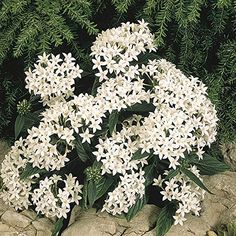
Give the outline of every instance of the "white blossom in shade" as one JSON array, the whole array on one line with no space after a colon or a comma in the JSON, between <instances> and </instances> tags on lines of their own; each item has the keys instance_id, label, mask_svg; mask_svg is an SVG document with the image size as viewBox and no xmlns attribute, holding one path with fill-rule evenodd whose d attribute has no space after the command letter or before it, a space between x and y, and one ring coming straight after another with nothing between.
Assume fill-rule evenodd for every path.
<instances>
[{"instance_id":1,"label":"white blossom in shade","mask_svg":"<svg viewBox=\"0 0 236 236\"><path fill-rule=\"evenodd\" d=\"M178 202L178 207L176 213L174 217L175 223L173 224L178 224L183 225L183 222L186 220L185 215L189 213L192 213L198 216L201 209L201 202L204 198L205 190L202 189L191 180L187 176L182 173L179 173L174 177L170 180L165 180L164 176L162 180L159 175L158 179L154 179L154 184L152 185L157 185L162 188L161 194L163 195L163 200L176 201ZM202 181L202 179L200 176L199 171L196 166L192 166L188 169L192 172ZM166 171L164 175L168 175L169 171Z\"/></svg>"},{"instance_id":2,"label":"white blossom in shade","mask_svg":"<svg viewBox=\"0 0 236 236\"><path fill-rule=\"evenodd\" d=\"M48 105L52 104L56 101L62 101L67 98L73 95L74 89L75 78L79 77L80 79L82 71L79 66L75 64L75 60L72 56L71 53L67 54L63 53L64 59L60 59L60 55L54 56L53 54L47 55L44 52L43 56L39 56L39 59L35 65L33 70L29 69L26 73L26 88L32 93L36 95L40 95L43 103Z\"/></svg>"},{"instance_id":3,"label":"white blossom in shade","mask_svg":"<svg viewBox=\"0 0 236 236\"><path fill-rule=\"evenodd\" d=\"M72 131L67 128L62 128L64 127L41 122L38 128L34 127L28 130L28 136L26 137L24 145L26 150L25 153L28 159L28 162L32 163L32 167L37 167L41 169L52 170L59 170L66 164L64 163L70 160L67 158L67 154L72 150L74 137L73 136L73 129ZM58 149L58 146L60 140L65 140L64 150L62 154ZM57 135L56 143L52 143L53 141L52 136Z\"/></svg>"},{"instance_id":4,"label":"white blossom in shade","mask_svg":"<svg viewBox=\"0 0 236 236\"><path fill-rule=\"evenodd\" d=\"M127 213L130 207L131 207L136 203L137 199L141 198L144 196L145 192L145 184L144 171L141 171L137 172L131 171L131 173L130 174L126 173L120 178L121 180L118 185L114 190L114 191L108 193L108 197L105 201L102 211L106 211L114 215L116 214Z\"/></svg>"},{"instance_id":5,"label":"white blossom in shade","mask_svg":"<svg viewBox=\"0 0 236 236\"><path fill-rule=\"evenodd\" d=\"M26 208L27 209L30 204L29 198L31 190L31 184L33 181L34 176L31 176L25 180L21 179L20 175L26 166L28 161L27 158L24 157L26 152L24 145L25 141L21 137L14 145L6 156L1 165L1 176L3 183L2 190L0 193L0 197L8 204L12 206L16 209L22 209Z\"/></svg>"},{"instance_id":6,"label":"white blossom in shade","mask_svg":"<svg viewBox=\"0 0 236 236\"><path fill-rule=\"evenodd\" d=\"M137 75L139 75L138 66L132 66L130 63L138 60L138 56L142 53L148 52L157 50L154 45L154 37L151 33L147 25L149 25L143 20L138 22L138 24L132 23L123 23L120 27L109 29L105 31L98 35L96 39L91 48L92 53L90 54L95 58L92 60L94 64L93 68L99 71L98 75L100 81L110 79L107 74L113 74L116 76L121 74L128 78L133 78Z\"/></svg>"},{"instance_id":7,"label":"white blossom in shade","mask_svg":"<svg viewBox=\"0 0 236 236\"><path fill-rule=\"evenodd\" d=\"M185 157L185 153L193 151L202 159L203 149L206 145L210 146L211 143L215 141L217 122L218 120L215 108L207 97L206 88L203 83L196 78L192 77L187 77L171 63L163 59L159 60L149 61L148 65L142 67L141 73L147 76L152 81L153 87L152 91L150 94L150 101L156 108L154 112L150 113L148 117L145 118L142 124L143 131L140 134L141 146L147 150L145 151L153 150L154 154L158 155L160 159L168 159L170 163L170 167L175 169L179 164L179 160Z\"/></svg>"},{"instance_id":8,"label":"white blossom in shade","mask_svg":"<svg viewBox=\"0 0 236 236\"><path fill-rule=\"evenodd\" d=\"M123 127L121 131L116 133L109 138L99 139L99 144L95 147L98 149L94 153L98 161L102 162L102 174L108 173L114 175L119 174L120 178L118 185L112 192L108 193L108 196L102 209L105 210L112 214L120 214L123 212L127 213L130 207L134 205L139 198L142 198L145 192L145 181L143 167L148 164L146 159L148 157L143 157L137 160L132 160L134 153L139 150L139 141L134 139L139 131L139 123L141 119L141 116L135 116L123 122Z\"/></svg>"},{"instance_id":9,"label":"white blossom in shade","mask_svg":"<svg viewBox=\"0 0 236 236\"><path fill-rule=\"evenodd\" d=\"M55 216L59 218L63 217L67 219L67 214L70 210L70 204L73 203L79 204L79 200L81 199L82 188L75 176L74 178L71 173L70 175L66 175L66 179L64 179L60 176L54 175L50 177L46 177L44 180L40 180L39 184L39 188L34 189L33 193L31 195L32 203L36 205L36 211L44 214L48 217L53 217ZM61 185L65 185L62 188Z\"/></svg>"}]
</instances>

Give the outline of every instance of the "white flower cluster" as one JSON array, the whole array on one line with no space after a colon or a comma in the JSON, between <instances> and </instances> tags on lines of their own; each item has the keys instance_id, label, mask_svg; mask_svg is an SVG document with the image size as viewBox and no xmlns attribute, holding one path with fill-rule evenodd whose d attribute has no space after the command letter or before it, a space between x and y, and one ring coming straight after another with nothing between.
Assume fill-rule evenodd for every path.
<instances>
[{"instance_id":1,"label":"white flower cluster","mask_svg":"<svg viewBox=\"0 0 236 236\"><path fill-rule=\"evenodd\" d=\"M44 52L43 56L39 56L38 64L33 65L35 68L32 72L31 69L26 73L26 88L31 92L36 95L40 95L43 103L49 105L59 100L60 101L73 95L74 88L75 78L81 77L82 70L80 69L79 65L75 65L75 58L72 57L71 53L67 54L63 53L64 57L64 60L60 59L60 55L55 56L51 54L52 55L46 55Z\"/></svg>"},{"instance_id":2,"label":"white flower cluster","mask_svg":"<svg viewBox=\"0 0 236 236\"><path fill-rule=\"evenodd\" d=\"M33 186L37 185L40 174L36 174L29 176L26 178L21 178L28 163L32 161L28 155L29 151L32 151L33 146L29 147L26 144L27 140L20 138L11 149L9 153L6 156L1 167L1 176L3 183L3 188L0 194L0 197L7 203L17 209L24 209L33 204L36 204L36 211L44 214L49 217L55 216L66 218L66 214L70 211L70 203L74 202L79 205L80 196L82 185L70 174L66 176L66 180L63 180L61 176L54 175L50 178L46 177L39 182L39 187L35 189ZM44 150L42 146L41 158L45 157L54 158L51 156L51 150L48 150L48 153L44 153ZM63 188L57 185L58 181L65 183ZM40 156L37 152L34 154Z\"/></svg>"},{"instance_id":3,"label":"white flower cluster","mask_svg":"<svg viewBox=\"0 0 236 236\"><path fill-rule=\"evenodd\" d=\"M113 192L108 193L103 209L113 214L120 214L129 210L145 193L145 174L143 170L144 166L148 164L148 156L153 155L160 160L167 159L170 170L176 168L189 152L195 152L202 159L203 148L210 145L215 139L217 118L215 108L207 97L206 88L197 78L187 77L171 63L163 59L150 61L145 64L139 63L139 55L146 52L155 51L154 38L143 20L139 24L127 23L115 28L102 32L97 38L92 47L93 63L101 84L98 88L96 96L85 94L73 95L75 77L81 77L82 70L74 63L75 59L69 54L64 54L64 61L59 56L47 55L40 56L34 70L27 72L26 85L30 92L41 96L42 102L49 107L41 114L42 119L38 127L34 127L28 130L28 136L16 142L2 164L1 175L4 186L0 197L17 208L27 207L31 204L35 204L37 211L49 216L66 217L72 202L78 203L80 199L81 187L74 177L68 175L65 180L60 176L56 175L40 180L39 185L35 190L40 175L33 175L25 179L21 179L21 175L26 167L27 163L32 163L33 167L50 171L57 171L64 167L69 160L68 155L75 147L79 137L83 143L91 143L97 132L101 130L105 119L114 111L120 111L139 103L148 103L153 104L153 111L144 116L134 115L119 124L120 129L110 136L106 135L97 137L99 142L94 153L97 160L102 163L102 174L119 175L120 181ZM179 208L175 217L175 222L182 224L185 219L184 214L190 212L198 213L200 208L199 203L203 192L181 174L168 181L164 181L162 194L167 200L179 200ZM133 158L138 151L143 157ZM194 166L191 170L198 176L198 172Z\"/></svg>"},{"instance_id":4,"label":"white flower cluster","mask_svg":"<svg viewBox=\"0 0 236 236\"><path fill-rule=\"evenodd\" d=\"M130 64L134 61L138 61L138 56L142 53L147 51L151 52L156 50L154 43L154 36L151 34L146 22L138 20L139 24L131 23L124 23L119 27L106 30L99 34L96 40L91 48L92 52L91 55L94 56L93 62L94 64L93 69L97 69L99 71L96 75L98 76L100 81L107 80L111 78L107 74L113 74L116 76L120 75L124 76L128 78L133 78L139 74L138 67Z\"/></svg>"},{"instance_id":5,"label":"white flower cluster","mask_svg":"<svg viewBox=\"0 0 236 236\"><path fill-rule=\"evenodd\" d=\"M24 158L25 150L24 146L24 142L21 138L15 142L15 145L11 147L11 149L3 161L1 165L1 176L3 183L3 187L0 193L0 197L7 203L14 206L16 209L20 209L25 208L27 209L30 204L29 198L31 189L32 179L35 176L31 176L27 181L21 180L20 173L26 166L28 161L27 158Z\"/></svg>"},{"instance_id":6,"label":"white flower cluster","mask_svg":"<svg viewBox=\"0 0 236 236\"><path fill-rule=\"evenodd\" d=\"M66 180L63 180L62 177L58 175L54 175L49 178L47 177L39 182L39 188L35 189L32 194L32 201L36 206L36 210L39 214L40 211L48 217L53 217L55 216L59 218L63 217L67 219L67 214L70 210L70 203L74 203L79 204L80 197L82 187L76 179L76 177L74 177L70 174L66 176ZM65 187L59 187L62 183Z\"/></svg>"},{"instance_id":7,"label":"white flower cluster","mask_svg":"<svg viewBox=\"0 0 236 236\"><path fill-rule=\"evenodd\" d=\"M108 192L108 197L105 201L102 211L106 211L114 215L118 214L127 213L130 208L131 207L135 204L138 198L142 198L144 196L145 192L145 184L144 171L141 171L137 172L131 171L131 173L126 173L122 176L120 177L120 181L118 185L114 190L113 192Z\"/></svg>"},{"instance_id":8,"label":"white flower cluster","mask_svg":"<svg viewBox=\"0 0 236 236\"><path fill-rule=\"evenodd\" d=\"M110 192L107 199L104 204L103 209L110 213L114 214L120 214L123 212L127 213L129 208L134 204L138 198L142 198L145 193L145 184L144 171L142 171L142 167L147 163L146 157L136 160L132 160L134 153L138 151L139 145L138 140L134 141L139 131L136 125L131 126L134 123L138 123L140 119L140 116L135 116L128 120L124 121L122 130L116 133L111 137L103 140L99 138L99 144L96 146L98 151L94 152L94 154L97 158L97 161L102 161L102 174L107 173L114 175L120 174L120 181L118 185L113 192Z\"/></svg>"},{"instance_id":9,"label":"white flower cluster","mask_svg":"<svg viewBox=\"0 0 236 236\"><path fill-rule=\"evenodd\" d=\"M154 112L150 112L148 116L139 119L136 125L127 126L123 125L122 129L111 137L105 137L105 139L100 139L95 154L98 161L102 162L103 173L115 174L119 173L121 178L128 178L128 174L137 169L142 170L143 165L147 164L144 157L144 162L140 164L141 159L138 161L132 160L132 156L138 149L144 153L156 155L160 160L164 159L168 159L169 163L169 168L175 169L180 163L180 158L185 158L185 154L194 151L202 159L203 149L207 144L209 146L215 140L217 120L216 110L207 97L206 88L203 83L196 78L186 76L171 63L163 59L159 60L151 60L146 64L142 64L138 63L138 55L149 50L155 50L153 42L153 37L144 22L139 22L139 25L133 24L124 24L120 27L106 31L98 36L92 48L92 54L94 57L94 69L100 71L96 74L101 81L105 81L98 90L99 96L104 95L103 99L106 103L111 105L110 111L113 109L120 110L136 103L146 102L153 104L155 108ZM122 180L112 194L110 192L104 208L113 214L124 212L131 206L127 197L119 198L118 195L124 196L123 187L123 182ZM148 38L147 44L143 43L143 38ZM151 89L145 85L151 82ZM136 196L142 195L142 192L137 192Z\"/></svg>"},{"instance_id":10,"label":"white flower cluster","mask_svg":"<svg viewBox=\"0 0 236 236\"><path fill-rule=\"evenodd\" d=\"M148 76L152 79L154 86L151 96L151 100L156 109L146 120L143 125L146 129L146 134L152 132L155 136L150 135L146 135L146 145L150 144L150 148L154 148L155 154L160 155L160 158L168 158L172 162L174 157L178 162L179 157L183 157L185 151L189 152L193 150L197 151L198 157L202 159L203 149L206 145L210 146L211 143L215 141L216 133L216 128L218 120L215 109L211 102L207 97L206 88L203 83L196 78L192 77L187 77L171 63L163 59L156 61L150 61L147 66L142 68L142 73ZM175 164L172 164L173 168L175 168Z\"/></svg>"},{"instance_id":11,"label":"white flower cluster","mask_svg":"<svg viewBox=\"0 0 236 236\"><path fill-rule=\"evenodd\" d=\"M154 185L159 186L163 190L160 192L163 196L163 201L167 199L167 200L172 201L178 201L178 208L174 217L175 222L174 225L178 224L183 225L183 222L186 220L185 215L190 212L198 216L199 216L201 208L200 204L204 198L205 190L202 189L182 173L179 173L169 181L166 180L160 176L156 179L154 179ZM200 176L199 171L195 165L188 169L193 173L202 181ZM169 171L166 171L165 175L168 175Z\"/></svg>"}]
</instances>

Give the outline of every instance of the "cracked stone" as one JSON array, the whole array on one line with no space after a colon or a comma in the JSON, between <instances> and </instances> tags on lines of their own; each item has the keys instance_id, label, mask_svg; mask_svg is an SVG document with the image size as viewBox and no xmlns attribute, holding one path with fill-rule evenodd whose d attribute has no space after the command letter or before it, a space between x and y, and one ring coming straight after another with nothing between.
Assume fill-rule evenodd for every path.
<instances>
[{"instance_id":1,"label":"cracked stone","mask_svg":"<svg viewBox=\"0 0 236 236\"><path fill-rule=\"evenodd\" d=\"M35 213L33 210L25 210L21 212L21 214L31 219L31 220L35 220L37 217L36 211Z\"/></svg>"},{"instance_id":2,"label":"cracked stone","mask_svg":"<svg viewBox=\"0 0 236 236\"><path fill-rule=\"evenodd\" d=\"M26 216L23 215L13 210L8 210L2 215L1 220L9 225L13 226L13 227L17 226L16 227L24 228L30 225L30 224L32 220Z\"/></svg>"},{"instance_id":3,"label":"cracked stone","mask_svg":"<svg viewBox=\"0 0 236 236\"><path fill-rule=\"evenodd\" d=\"M54 228L54 225L53 224L49 219L45 218L40 218L34 221L32 221L32 225L34 226L36 230L41 231L47 231L51 232Z\"/></svg>"},{"instance_id":4,"label":"cracked stone","mask_svg":"<svg viewBox=\"0 0 236 236\"><path fill-rule=\"evenodd\" d=\"M31 225L29 226L23 230L22 231L22 235L27 236L35 236L36 234L36 229L32 226Z\"/></svg>"},{"instance_id":5,"label":"cracked stone","mask_svg":"<svg viewBox=\"0 0 236 236\"><path fill-rule=\"evenodd\" d=\"M50 231L37 231L36 236L51 236L52 232Z\"/></svg>"},{"instance_id":6,"label":"cracked stone","mask_svg":"<svg viewBox=\"0 0 236 236\"><path fill-rule=\"evenodd\" d=\"M113 217L108 217L110 216L106 213L97 213L95 209L88 209L87 211L83 211L79 216L76 222L75 222L62 233L62 236L72 236L70 235L77 236L85 236L83 235L90 236L110 236L115 234L117 225Z\"/></svg>"}]
</instances>

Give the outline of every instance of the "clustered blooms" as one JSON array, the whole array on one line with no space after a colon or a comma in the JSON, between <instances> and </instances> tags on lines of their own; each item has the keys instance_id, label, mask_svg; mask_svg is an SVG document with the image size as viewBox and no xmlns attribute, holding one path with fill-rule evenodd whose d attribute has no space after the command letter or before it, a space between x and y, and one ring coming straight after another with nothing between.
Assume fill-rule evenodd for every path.
<instances>
[{"instance_id":1,"label":"clustered blooms","mask_svg":"<svg viewBox=\"0 0 236 236\"><path fill-rule=\"evenodd\" d=\"M46 55L44 52L43 56L39 56L38 64L34 64L35 68L33 71L29 70L26 74L26 87L29 91L34 93L36 95L40 95L42 100L44 104L50 104L55 102L53 101L60 101L73 95L74 88L75 78L81 77L82 70L80 69L79 65L75 65L75 58L72 57L71 53L67 54L63 53L64 60L60 59L60 55L55 56L51 54L52 55Z\"/></svg>"},{"instance_id":2,"label":"clustered blooms","mask_svg":"<svg viewBox=\"0 0 236 236\"><path fill-rule=\"evenodd\" d=\"M175 221L174 225L178 224L183 225L183 222L186 220L185 215L191 212L199 217L201 208L200 204L204 197L205 191L198 186L192 181L182 173L179 173L169 181L165 180L161 175L156 179L154 179L154 185L158 186L163 190L160 192L163 196L163 201L165 200L174 201L178 201L178 208L174 217ZM193 166L188 169L194 174L202 181L202 179L200 176L199 171L196 166ZM164 175L168 175L169 171L166 171Z\"/></svg>"},{"instance_id":3,"label":"clustered blooms","mask_svg":"<svg viewBox=\"0 0 236 236\"><path fill-rule=\"evenodd\" d=\"M105 93L108 98L113 95L113 103L115 103L120 107L115 107L118 111L132 105L131 101L152 103L156 109L146 117L134 117L137 119L134 126L132 118L127 126L123 124L122 129L111 137L100 138L96 153L97 160L103 163L102 169L104 173L114 174L118 173L124 178L129 179L129 174L135 171L136 179L143 187L132 195L126 195L124 189L131 188L131 180L129 185L122 180L114 191L109 194L103 209L113 214L124 212L133 204L133 195L136 199L143 196L145 187L141 179L142 168L147 162L145 158L138 160L132 160L132 155L138 150L148 155L153 154L157 156L160 160L164 159L168 159L170 169L176 169L185 155L193 151L202 159L203 148L215 141L217 117L215 108L207 97L206 88L203 83L196 78L186 76L171 63L163 59L159 60L149 60L147 64L133 63L138 61L139 54L146 51L145 44L141 43L142 39L140 32L144 33L144 39L148 33L150 38L147 42L149 50L155 50L150 32L146 29L147 25L141 23L138 27L131 24L124 24L120 27L106 31L99 35L92 48L92 55L95 57L94 62L94 68L98 69L100 81L105 80L98 91L100 92L109 82L108 88L113 88L118 92ZM129 50L135 47L138 43L141 49L132 54ZM151 89L146 88L145 84L147 80L152 83ZM129 90L129 85L133 88L123 97L122 91ZM128 34L129 44L127 43L125 34ZM134 91L139 84L139 93ZM120 64L116 67L112 66L113 63ZM123 62L123 58L128 58L126 63ZM126 103L118 103L119 99ZM115 34L120 35L120 37L114 37ZM105 50L107 45L110 50ZM131 66L129 62L133 62Z\"/></svg>"},{"instance_id":4,"label":"clustered blooms","mask_svg":"<svg viewBox=\"0 0 236 236\"><path fill-rule=\"evenodd\" d=\"M102 209L112 214L127 213L137 200L145 195L145 175L144 168L148 163L148 159L151 155L160 160L166 159L170 165L165 174L177 168L188 153L195 152L201 159L204 152L203 148L210 145L215 139L217 118L215 108L207 97L206 86L196 78L186 76L171 63L163 59L157 60L150 60L145 63L139 62L139 55L148 52L155 51L154 38L143 20L137 24L131 23L122 24L120 27L107 30L99 34L91 49L93 58L94 68L99 72L95 74L99 79L100 83L95 96L85 94L73 95L75 79L81 76L82 71L70 54L64 54L64 61L59 56L47 55L40 56L38 62L33 70L26 73L26 81L28 90L35 95L40 95L43 104L47 106L41 114L42 119L38 127L34 127L28 130L28 136L15 142L14 146L3 162L1 172L1 176L3 180L3 190L0 195L5 201L19 209L26 208L31 204L36 205L36 210L48 216L66 217L72 202L79 203L82 185L71 174L67 176L55 175L43 178L38 173L21 179L22 174L29 163L34 167L47 171L60 171L70 159L68 155L75 147L78 140L89 145L96 138L98 142L93 153L96 161L100 162L102 175L108 174L118 176L118 182L113 191L109 192ZM181 173L169 180L165 180L160 176L154 180L156 185L162 188L163 199L174 200L178 201L178 207L175 218L175 223L181 224L185 220L184 215L190 212L198 213L200 209L200 202L203 197L204 191L200 189L185 176ZM110 134L98 134L106 120L113 111L119 112L138 103L152 104L153 108L146 116L134 115L126 119L119 124L119 129ZM87 177L95 176L99 179L99 170L88 169ZM190 170L199 177L198 171L194 165ZM134 158L137 153L141 154L139 158Z\"/></svg>"},{"instance_id":5,"label":"clustered blooms","mask_svg":"<svg viewBox=\"0 0 236 236\"><path fill-rule=\"evenodd\" d=\"M132 63L134 61L138 61L138 57L141 53L145 53L147 51L156 51L156 48L154 44L154 35L151 34L146 22L142 21L138 21L139 24L129 23L123 23L120 27L109 29L103 32L97 36L96 40L91 48L92 52L91 55L94 56L93 62L94 64L93 69L97 69L99 71L96 75L98 76L100 81L106 80L110 80L109 74L113 74L116 76L121 75L126 78L131 79L139 75L138 65L133 66Z\"/></svg>"},{"instance_id":6,"label":"clustered blooms","mask_svg":"<svg viewBox=\"0 0 236 236\"><path fill-rule=\"evenodd\" d=\"M28 177L27 181L22 180L20 174L22 170L26 167L28 160L24 156L25 150L23 141L22 137L20 139L16 141L14 145L6 156L1 166L1 176L3 183L3 188L1 194L0 192L0 197L6 202L12 205L17 209L27 208L30 203L29 198L31 190L31 185L35 176Z\"/></svg>"},{"instance_id":7,"label":"clustered blooms","mask_svg":"<svg viewBox=\"0 0 236 236\"><path fill-rule=\"evenodd\" d=\"M66 180L63 180L61 176L57 175L53 175L49 178L47 177L39 182L39 188L34 189L32 196L32 201L36 206L36 210L39 214L40 211L48 217L52 217L57 216L58 218L62 217L66 218L67 214L70 210L70 203L74 203L79 204L80 197L82 187L76 179L76 177L74 177L70 174L66 176ZM59 185L64 184L63 188Z\"/></svg>"}]
</instances>

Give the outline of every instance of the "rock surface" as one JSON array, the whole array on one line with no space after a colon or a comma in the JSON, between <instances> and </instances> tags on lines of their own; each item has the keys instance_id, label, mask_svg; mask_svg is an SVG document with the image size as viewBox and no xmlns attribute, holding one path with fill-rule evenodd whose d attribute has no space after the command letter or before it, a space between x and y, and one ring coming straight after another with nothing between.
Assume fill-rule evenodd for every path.
<instances>
[{"instance_id":1,"label":"rock surface","mask_svg":"<svg viewBox=\"0 0 236 236\"><path fill-rule=\"evenodd\" d=\"M214 230L216 225L228 223L231 220L235 219L236 215L236 172L227 172L213 176L204 176L204 184L214 193L213 195L206 193L204 201L202 205L202 212L200 217L188 215L187 220L183 226L173 226L166 236L197 236L214 235ZM124 219L118 219L120 218L110 216L106 213L96 212L93 208L83 212L79 207L74 208L71 215L70 225L62 234L62 236L112 236L156 236L155 229L155 223L160 209L153 205L146 205L141 212L139 212L135 218L129 222Z\"/></svg>"},{"instance_id":2,"label":"rock surface","mask_svg":"<svg viewBox=\"0 0 236 236\"><path fill-rule=\"evenodd\" d=\"M0 236L51 236L52 232L52 230L54 227L54 223L50 220L46 218L37 218L36 213L30 210L24 210L23 212L19 213L15 211L15 210L4 204L4 202L0 200L0 212L3 212L0 218Z\"/></svg>"},{"instance_id":3,"label":"rock surface","mask_svg":"<svg viewBox=\"0 0 236 236\"><path fill-rule=\"evenodd\" d=\"M234 143L230 143L226 144L223 144L221 148L224 158L224 160L230 167L232 171L236 171L236 144Z\"/></svg>"},{"instance_id":4,"label":"rock surface","mask_svg":"<svg viewBox=\"0 0 236 236\"><path fill-rule=\"evenodd\" d=\"M148 236L148 232L152 230L155 226L155 223L159 212L159 208L154 205L145 205L143 210L138 213L136 217L129 222L123 219L116 217L111 217L108 213L104 212L98 212L94 209L89 209L86 211L82 211L81 208L77 207L73 209L70 225L62 234L62 236L97 236L112 236L110 235L117 236Z\"/></svg>"}]
</instances>

